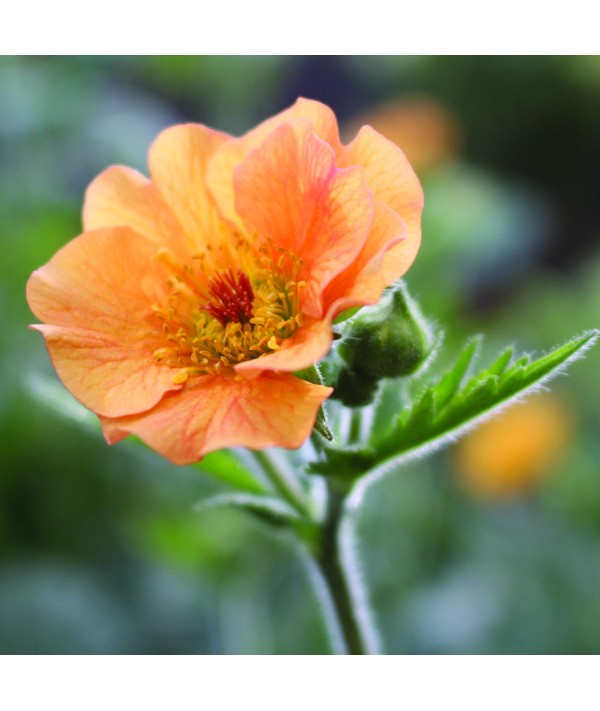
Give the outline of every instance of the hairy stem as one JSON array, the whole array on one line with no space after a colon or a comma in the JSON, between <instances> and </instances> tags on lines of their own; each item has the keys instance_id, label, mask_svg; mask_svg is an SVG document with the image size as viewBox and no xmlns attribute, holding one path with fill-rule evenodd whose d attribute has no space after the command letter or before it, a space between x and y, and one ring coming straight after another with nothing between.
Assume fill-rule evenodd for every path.
<instances>
[{"instance_id":1,"label":"hairy stem","mask_svg":"<svg viewBox=\"0 0 600 711\"><path fill-rule=\"evenodd\" d=\"M303 536L301 527L296 529L296 537L312 562L308 568L325 619L326 627L334 653L365 654L377 653L377 635L372 622L359 570L354 553L350 520L344 516L345 496L348 492L343 492L332 486L328 486L328 505L324 521L318 522L315 518L315 513L296 480L292 479L279 464L264 451L253 451L252 456L279 495L305 518L312 522L316 538Z\"/></svg>"},{"instance_id":2,"label":"hairy stem","mask_svg":"<svg viewBox=\"0 0 600 711\"><path fill-rule=\"evenodd\" d=\"M357 609L357 605L360 601L350 588L350 572L344 567L349 563L340 556L340 528L343 520L344 506L344 497L334 490L330 489L328 514L322 531L321 546L317 556L317 561L326 582L329 588L340 626L349 654L357 655L373 653L373 646L369 641L375 638L376 634L365 626L368 620L368 616L364 615ZM357 584L356 575L353 584Z\"/></svg>"}]
</instances>

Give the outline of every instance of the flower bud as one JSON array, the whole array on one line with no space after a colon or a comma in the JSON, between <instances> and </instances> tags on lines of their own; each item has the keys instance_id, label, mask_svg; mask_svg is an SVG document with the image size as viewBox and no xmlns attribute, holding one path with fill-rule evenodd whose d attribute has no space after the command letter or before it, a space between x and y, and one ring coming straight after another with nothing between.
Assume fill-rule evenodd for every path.
<instances>
[{"instance_id":1,"label":"flower bud","mask_svg":"<svg viewBox=\"0 0 600 711\"><path fill-rule=\"evenodd\" d=\"M358 374L346 366L342 366L339 370L332 398L340 400L347 406L354 407L360 407L369 404L373 400L377 390L378 384L378 380L369 378Z\"/></svg>"},{"instance_id":2,"label":"flower bud","mask_svg":"<svg viewBox=\"0 0 600 711\"><path fill-rule=\"evenodd\" d=\"M371 401L378 381L383 378L407 376L415 372L425 360L431 347L432 341L430 328L409 295L404 285L400 283L387 292L376 306L363 308L350 324L348 330L338 348L338 352L345 364L341 369L337 385L338 391L337 396L348 405L363 405Z\"/></svg>"}]
</instances>

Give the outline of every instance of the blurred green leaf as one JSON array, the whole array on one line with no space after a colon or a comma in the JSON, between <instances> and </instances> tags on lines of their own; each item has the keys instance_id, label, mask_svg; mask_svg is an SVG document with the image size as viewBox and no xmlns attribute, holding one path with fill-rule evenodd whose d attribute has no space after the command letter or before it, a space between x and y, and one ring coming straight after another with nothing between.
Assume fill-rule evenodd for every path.
<instances>
[{"instance_id":1,"label":"blurred green leaf","mask_svg":"<svg viewBox=\"0 0 600 711\"><path fill-rule=\"evenodd\" d=\"M80 424L88 429L98 430L98 421L94 414L79 403L57 382L33 373L28 380L28 388L34 397L61 415ZM266 493L267 489L259 482L231 451L224 450L208 454L203 460L194 465L203 472L239 490L260 494ZM131 436L131 440L141 445L141 440Z\"/></svg>"},{"instance_id":2,"label":"blurred green leaf","mask_svg":"<svg viewBox=\"0 0 600 711\"><path fill-rule=\"evenodd\" d=\"M266 493L266 490L232 452L227 450L223 450L207 454L201 461L194 465L202 471L240 490L260 494Z\"/></svg>"},{"instance_id":3,"label":"blurred green leaf","mask_svg":"<svg viewBox=\"0 0 600 711\"><path fill-rule=\"evenodd\" d=\"M216 495L200 502L195 508L199 512L216 508L236 508L250 513L271 524L280 525L299 522L303 520L296 511L281 500L273 497L238 493L225 493Z\"/></svg>"},{"instance_id":4,"label":"blurred green leaf","mask_svg":"<svg viewBox=\"0 0 600 711\"><path fill-rule=\"evenodd\" d=\"M45 377L36 373L31 373L27 379L26 384L28 390L34 398L62 416L79 424L89 430L98 430L98 421L94 413L83 406L56 380Z\"/></svg>"}]
</instances>

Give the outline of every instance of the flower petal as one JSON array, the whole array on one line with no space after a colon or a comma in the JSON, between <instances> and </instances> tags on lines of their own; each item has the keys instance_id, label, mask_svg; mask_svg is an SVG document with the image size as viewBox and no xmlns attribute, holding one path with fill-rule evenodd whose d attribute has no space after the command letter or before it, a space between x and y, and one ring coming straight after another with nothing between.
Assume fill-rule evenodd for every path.
<instances>
[{"instance_id":1,"label":"flower petal","mask_svg":"<svg viewBox=\"0 0 600 711\"><path fill-rule=\"evenodd\" d=\"M205 376L194 379L180 392L167 395L152 411L117 419L101 418L106 440L113 444L129 434L136 434L148 445L178 465L199 461L207 453L218 449L235 446L261 449L272 446L298 448L309 437L321 402L331 394L332 389L308 383L288 374L267 373L254 379L228 378L221 376Z\"/></svg>"},{"instance_id":2,"label":"flower petal","mask_svg":"<svg viewBox=\"0 0 600 711\"><path fill-rule=\"evenodd\" d=\"M330 145L336 150L340 145L337 121L334 113L329 107L318 101L299 97L293 105L263 122L244 136L248 150L259 145L266 136L282 124L299 119L305 119L309 121L315 134Z\"/></svg>"},{"instance_id":3,"label":"flower petal","mask_svg":"<svg viewBox=\"0 0 600 711\"><path fill-rule=\"evenodd\" d=\"M292 372L306 368L322 358L329 352L333 338L331 326L331 319L313 319L308 317L292 337L283 341L279 350L269 355L240 363L235 366L236 371L244 375L248 375L263 371L283 371Z\"/></svg>"},{"instance_id":4,"label":"flower petal","mask_svg":"<svg viewBox=\"0 0 600 711\"><path fill-rule=\"evenodd\" d=\"M246 156L251 151L255 149L275 130L281 125L297 119L305 119L310 123L315 134L336 150L341 147L336 117L329 107L317 101L300 98L291 107L266 120L240 138L233 139L221 146L210 163L207 178L208 183L216 200L222 215L231 223L241 229L242 224L236 212L233 179L234 169Z\"/></svg>"},{"instance_id":5,"label":"flower petal","mask_svg":"<svg viewBox=\"0 0 600 711\"><path fill-rule=\"evenodd\" d=\"M217 216L214 200L206 185L206 174L208 162L221 144L229 139L228 135L198 124L182 124L168 128L160 134L151 147L149 154L149 163L152 179L165 202L176 217L184 232L191 254L195 254L219 236L220 221Z\"/></svg>"},{"instance_id":6,"label":"flower petal","mask_svg":"<svg viewBox=\"0 0 600 711\"><path fill-rule=\"evenodd\" d=\"M384 288L389 285L384 268L385 259L390 249L395 248L400 251L407 237L407 226L398 214L382 203L376 203L373 225L366 243L358 256L349 267L336 277L326 289L324 297L325 306L331 318L335 318L342 310L353 307L376 303L380 298Z\"/></svg>"},{"instance_id":7,"label":"flower petal","mask_svg":"<svg viewBox=\"0 0 600 711\"><path fill-rule=\"evenodd\" d=\"M286 371L293 372L308 367L325 356L329 352L332 342L332 321L339 313L348 308L376 303L379 299L384 288L389 285L385 278L383 270L383 262L388 251L405 238L407 229L402 219L394 211L382 204L376 204L374 222L367 241L355 261L332 281L325 291L324 302L327 315L322 319L304 318L303 324L292 337L283 341L280 350L270 355L238 364L235 369L242 374L249 374L267 370Z\"/></svg>"},{"instance_id":8,"label":"flower petal","mask_svg":"<svg viewBox=\"0 0 600 711\"><path fill-rule=\"evenodd\" d=\"M180 241L183 230L162 199L154 184L139 172L123 166L112 166L99 175L87 188L83 211L83 222L85 231L106 227L121 226L128 226L150 239L160 246L167 244L173 248Z\"/></svg>"},{"instance_id":9,"label":"flower petal","mask_svg":"<svg viewBox=\"0 0 600 711\"><path fill-rule=\"evenodd\" d=\"M61 380L77 399L95 412L113 417L142 411L154 406L167 391L181 388L172 383L174 370L153 364L153 352L165 342L150 322L151 306L165 296L165 277L156 256L156 245L127 227L102 229L84 233L66 245L43 267L33 273L27 284L27 299L34 314L47 325L32 327L43 333L52 362Z\"/></svg>"},{"instance_id":10,"label":"flower petal","mask_svg":"<svg viewBox=\"0 0 600 711\"><path fill-rule=\"evenodd\" d=\"M386 204L400 215L408 227L407 239L389 251L385 259L385 277L387 282L391 283L403 275L412 263L419 249L421 237L421 216L424 200L422 188L416 175L402 151L369 126L364 126L353 141L337 153L337 166L360 165L363 169L369 186L373 193L376 201Z\"/></svg>"},{"instance_id":11,"label":"flower petal","mask_svg":"<svg viewBox=\"0 0 600 711\"><path fill-rule=\"evenodd\" d=\"M365 243L373 216L373 200L360 167L336 171L332 148L315 136L309 121L300 120L281 125L235 169L234 179L236 208L248 231L253 232L300 257L306 266L301 278L307 282L302 308L305 313L317 318L322 315L321 293L330 281L356 258Z\"/></svg>"},{"instance_id":12,"label":"flower petal","mask_svg":"<svg viewBox=\"0 0 600 711\"><path fill-rule=\"evenodd\" d=\"M293 372L308 367L325 356L330 350L332 343L332 323L334 318L345 309L376 303L381 296L383 289L390 284L385 278L383 265L387 252L405 238L407 229L402 219L394 211L382 204L376 204L375 209L375 219L367 241L357 258L347 269L337 276L325 290L324 299L326 314L323 319L314 319L306 316L302 325L292 337L283 341L280 350L272 354L235 365L236 370L244 375L267 370L286 371Z\"/></svg>"}]
</instances>

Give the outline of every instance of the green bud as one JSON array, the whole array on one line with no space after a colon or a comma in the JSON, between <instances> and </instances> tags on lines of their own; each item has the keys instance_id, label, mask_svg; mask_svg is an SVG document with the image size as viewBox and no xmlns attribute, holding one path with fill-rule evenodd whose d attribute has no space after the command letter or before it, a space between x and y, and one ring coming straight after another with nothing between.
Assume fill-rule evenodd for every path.
<instances>
[{"instance_id":1,"label":"green bud","mask_svg":"<svg viewBox=\"0 0 600 711\"><path fill-rule=\"evenodd\" d=\"M359 407L367 405L373 400L377 390L378 384L377 379L372 379L362 376L345 366L342 366L338 372L337 379L332 397L342 401L344 405L352 407Z\"/></svg>"},{"instance_id":2,"label":"green bud","mask_svg":"<svg viewBox=\"0 0 600 711\"><path fill-rule=\"evenodd\" d=\"M355 382L373 383L382 378L407 376L415 372L425 360L431 347L431 333L428 325L409 295L403 283L399 283L386 292L378 304L372 307L363 308L350 324L348 330L338 348L338 353L344 361Z\"/></svg>"}]
</instances>

